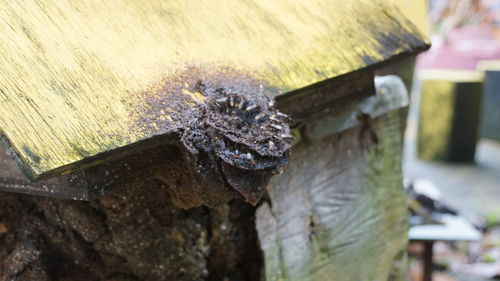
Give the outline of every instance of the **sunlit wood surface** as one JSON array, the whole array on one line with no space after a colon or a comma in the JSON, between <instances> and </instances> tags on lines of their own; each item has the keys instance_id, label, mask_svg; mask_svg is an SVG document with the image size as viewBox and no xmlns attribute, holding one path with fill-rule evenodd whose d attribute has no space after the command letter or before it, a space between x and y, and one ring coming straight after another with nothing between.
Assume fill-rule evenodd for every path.
<instances>
[{"instance_id":1,"label":"sunlit wood surface","mask_svg":"<svg viewBox=\"0 0 500 281\"><path fill-rule=\"evenodd\" d=\"M147 113L139 110L146 102L144 98L152 95L166 83L177 83L176 88L188 87L191 82L183 79L185 74L234 80L244 77L258 81L273 95L281 95L296 89L425 48L427 43L413 26L385 1L369 0L315 0L303 1L281 0L195 1L127 0L83 1L67 0L59 1L40 0L36 1L2 1L0 7L0 132L28 174L37 179L67 173L104 160L108 152L159 134L168 134L172 128L144 129L152 125L138 122L139 117L147 121ZM162 119L169 120L172 109L166 103ZM196 102L201 101L196 93L185 91Z\"/></svg>"}]
</instances>

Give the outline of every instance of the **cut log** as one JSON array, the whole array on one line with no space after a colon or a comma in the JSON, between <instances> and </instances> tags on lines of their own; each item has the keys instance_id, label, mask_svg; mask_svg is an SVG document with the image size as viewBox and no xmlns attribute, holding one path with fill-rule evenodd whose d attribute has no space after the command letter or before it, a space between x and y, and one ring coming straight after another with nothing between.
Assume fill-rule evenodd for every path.
<instances>
[{"instance_id":1,"label":"cut log","mask_svg":"<svg viewBox=\"0 0 500 281\"><path fill-rule=\"evenodd\" d=\"M405 272L405 246L407 242L407 218L405 200L402 188L400 126L399 113L395 111L340 134L314 141L301 144L296 147L290 161L289 167L284 174L273 178L268 188L270 203L265 203L257 209L256 223L260 241L264 254L266 281L367 280L403 280Z\"/></svg>"}]
</instances>

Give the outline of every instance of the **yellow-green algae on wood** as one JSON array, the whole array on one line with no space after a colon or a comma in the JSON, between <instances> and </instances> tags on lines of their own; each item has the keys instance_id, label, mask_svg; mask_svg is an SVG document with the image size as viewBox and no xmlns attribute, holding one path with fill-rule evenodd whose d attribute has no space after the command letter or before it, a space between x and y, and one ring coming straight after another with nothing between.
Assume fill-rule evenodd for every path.
<instances>
[{"instance_id":1,"label":"yellow-green algae on wood","mask_svg":"<svg viewBox=\"0 0 500 281\"><path fill-rule=\"evenodd\" d=\"M153 135L136 126L134 114L144 101L139 97L158 88L165 77L176 77L188 67L204 66L212 72L228 67L260 81L277 95L399 56L410 54L427 47L428 43L410 23L392 6L383 1L369 0L251 1L247 0L231 1L163 1L159 0L59 1L1 1L0 7L0 131L33 179L68 173L82 167L82 160L96 159L94 156L149 138ZM93 160L86 165L96 164Z\"/></svg>"},{"instance_id":2,"label":"yellow-green algae on wood","mask_svg":"<svg viewBox=\"0 0 500 281\"><path fill-rule=\"evenodd\" d=\"M414 23L419 29L419 30L425 34L429 34L430 30L429 21L429 1L425 0L389 0L399 7L404 15Z\"/></svg>"}]
</instances>

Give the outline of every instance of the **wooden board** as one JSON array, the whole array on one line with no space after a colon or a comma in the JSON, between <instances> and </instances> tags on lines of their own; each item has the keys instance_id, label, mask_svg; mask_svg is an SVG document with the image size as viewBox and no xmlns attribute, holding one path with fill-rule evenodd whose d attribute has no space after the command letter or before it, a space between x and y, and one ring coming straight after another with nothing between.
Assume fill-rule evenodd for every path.
<instances>
[{"instance_id":1,"label":"wooden board","mask_svg":"<svg viewBox=\"0 0 500 281\"><path fill-rule=\"evenodd\" d=\"M429 44L412 25L390 5L382 1L364 0L262 1L151 1L118 0L102 1L4 1L0 7L0 130L9 149L16 157L30 177L37 179L64 174L101 162L127 145L172 131L170 126L156 126L160 119L167 124L176 108L165 102L163 111L151 113L143 110L163 88L166 96L173 87L197 102L201 98L189 90L200 80L215 80L234 85L250 80L264 88L273 97L331 78L425 49Z\"/></svg>"},{"instance_id":2,"label":"wooden board","mask_svg":"<svg viewBox=\"0 0 500 281\"><path fill-rule=\"evenodd\" d=\"M164 174L166 169L170 172L176 168L182 168L189 171L189 166L182 165L182 157L178 157L178 150L165 140L159 142L164 144L143 149L138 153L126 156L116 160L108 161L100 165L75 172L71 174L34 182L29 179L21 172L13 159L8 155L4 149L0 147L0 191L12 192L63 198L75 200L91 200L96 198L108 191L116 187L125 188L149 180L156 178L159 174ZM173 172L168 175L174 177ZM185 183L185 189L188 189ZM171 157L175 159L168 159Z\"/></svg>"},{"instance_id":3,"label":"wooden board","mask_svg":"<svg viewBox=\"0 0 500 281\"><path fill-rule=\"evenodd\" d=\"M296 146L288 167L282 175L274 177L268 187L269 203L265 203L257 210L256 221L260 244L264 253L266 281L359 280L404 280L407 236L407 212L402 184L400 128L400 116L396 110L373 120L369 120L355 128L336 135L317 140L302 143Z\"/></svg>"}]
</instances>

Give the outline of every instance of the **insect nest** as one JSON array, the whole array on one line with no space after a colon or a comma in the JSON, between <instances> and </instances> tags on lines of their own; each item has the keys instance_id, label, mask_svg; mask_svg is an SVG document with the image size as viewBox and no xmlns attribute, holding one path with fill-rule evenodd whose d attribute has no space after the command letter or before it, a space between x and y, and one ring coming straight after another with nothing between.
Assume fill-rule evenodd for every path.
<instances>
[{"instance_id":1,"label":"insect nest","mask_svg":"<svg viewBox=\"0 0 500 281\"><path fill-rule=\"evenodd\" d=\"M248 175L254 172L254 180L249 180L249 185L253 182L268 182L263 180L257 181L256 178L261 177L268 178L273 174L279 173L287 163L292 140L289 125L290 118L276 109L274 102L264 95L252 94L243 94L221 88L209 91L202 87L201 91L206 97L206 102L200 105L197 118L187 124L181 140L189 151L196 155L206 154L212 163L204 163L208 167L222 167L220 174L224 174L224 180L230 183L232 187L240 191L233 183L239 184L235 177L240 178L244 175L234 169L245 171ZM255 186L259 194L262 194L263 186ZM258 197L253 192L251 196L253 201Z\"/></svg>"}]
</instances>

